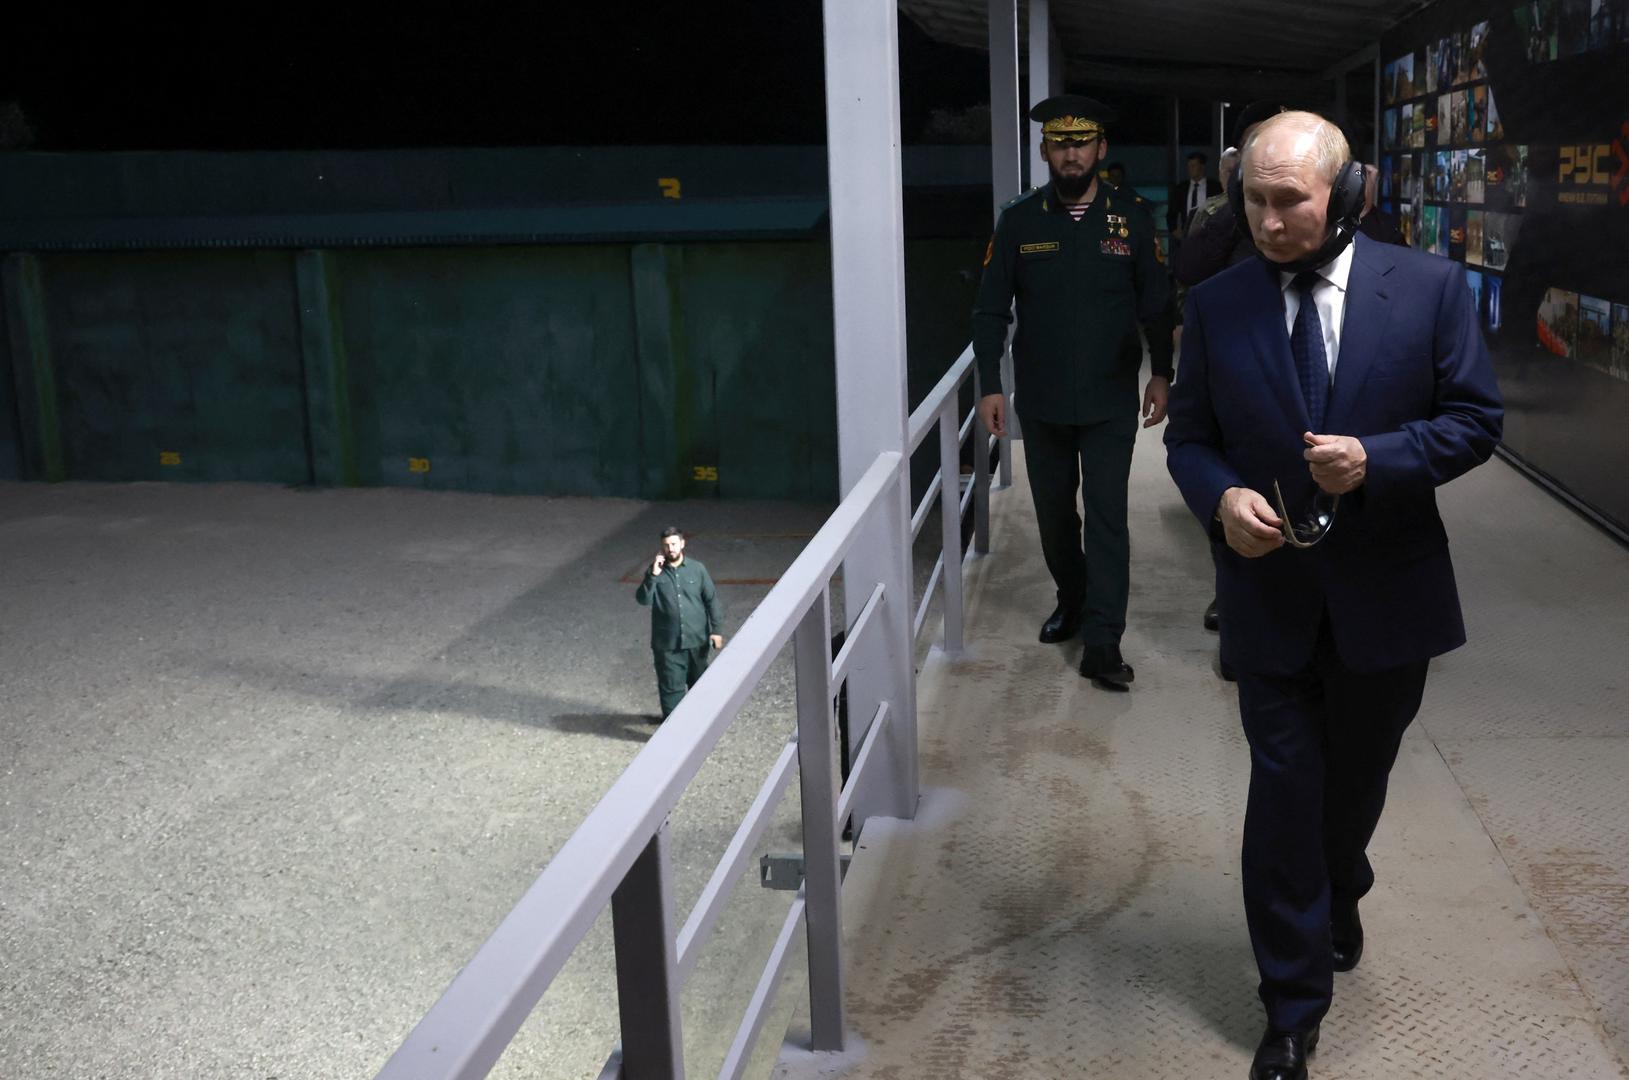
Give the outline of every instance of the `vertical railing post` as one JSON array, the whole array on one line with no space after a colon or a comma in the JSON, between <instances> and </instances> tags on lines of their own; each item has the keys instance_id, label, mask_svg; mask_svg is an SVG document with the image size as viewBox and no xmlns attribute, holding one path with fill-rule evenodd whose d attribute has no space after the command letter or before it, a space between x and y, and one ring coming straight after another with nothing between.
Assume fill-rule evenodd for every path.
<instances>
[{"instance_id":1,"label":"vertical railing post","mask_svg":"<svg viewBox=\"0 0 1629 1080\"><path fill-rule=\"evenodd\" d=\"M668 847L668 825L664 823L626 874L612 896L613 932L622 1042L622 1080L683 1080L684 1075L671 868Z\"/></svg>"},{"instance_id":2,"label":"vertical railing post","mask_svg":"<svg viewBox=\"0 0 1629 1080\"><path fill-rule=\"evenodd\" d=\"M845 1037L840 891L841 881L841 856L836 815L839 788L836 733L833 706L829 587L803 618L794 636L799 768L801 792L812 1049L819 1051L843 1050Z\"/></svg>"},{"instance_id":3,"label":"vertical railing post","mask_svg":"<svg viewBox=\"0 0 1629 1080\"><path fill-rule=\"evenodd\" d=\"M963 649L963 601L960 460L960 423L959 394L952 392L941 407L938 422L940 451L942 548L943 568L944 651L951 656L959 656Z\"/></svg>"},{"instance_id":4,"label":"vertical railing post","mask_svg":"<svg viewBox=\"0 0 1629 1080\"><path fill-rule=\"evenodd\" d=\"M991 464L990 434L980 419L976 419L970 437L973 443L974 483L974 551L981 556L990 552L990 510ZM976 364L973 373L975 402L979 400L982 392Z\"/></svg>"}]
</instances>

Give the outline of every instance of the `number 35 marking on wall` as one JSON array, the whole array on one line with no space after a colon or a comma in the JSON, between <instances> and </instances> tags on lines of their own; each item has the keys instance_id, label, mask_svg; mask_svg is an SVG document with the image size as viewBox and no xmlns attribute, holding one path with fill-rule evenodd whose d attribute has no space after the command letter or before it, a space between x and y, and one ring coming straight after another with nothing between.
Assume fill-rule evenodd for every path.
<instances>
[{"instance_id":1,"label":"number 35 marking on wall","mask_svg":"<svg viewBox=\"0 0 1629 1080\"><path fill-rule=\"evenodd\" d=\"M177 466L181 465L181 456L179 452L171 451L161 451L159 457L159 462L161 466Z\"/></svg>"},{"instance_id":2,"label":"number 35 marking on wall","mask_svg":"<svg viewBox=\"0 0 1629 1080\"><path fill-rule=\"evenodd\" d=\"M693 466L693 480L703 482L716 483L718 480L718 470L716 466L698 466Z\"/></svg>"},{"instance_id":3,"label":"number 35 marking on wall","mask_svg":"<svg viewBox=\"0 0 1629 1080\"><path fill-rule=\"evenodd\" d=\"M410 473L421 474L425 474L431 472L431 464L428 458L411 457L407 460Z\"/></svg>"}]
</instances>

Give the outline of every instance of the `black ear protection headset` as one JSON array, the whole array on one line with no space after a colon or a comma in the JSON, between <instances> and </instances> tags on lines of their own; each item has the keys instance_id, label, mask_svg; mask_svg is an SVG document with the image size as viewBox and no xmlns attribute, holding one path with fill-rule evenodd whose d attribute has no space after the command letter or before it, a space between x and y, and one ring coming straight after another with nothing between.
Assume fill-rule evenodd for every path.
<instances>
[{"instance_id":1,"label":"black ear protection headset","mask_svg":"<svg viewBox=\"0 0 1629 1080\"><path fill-rule=\"evenodd\" d=\"M1366 183L1363 163L1350 159L1340 169L1331 188L1327 212L1331 232L1322 246L1295 263L1272 263L1275 268L1289 272L1297 272L1318 268L1336 257L1353 241L1365 203ZM1227 195L1235 218L1235 226L1246 236L1251 234L1246 214L1242 181L1242 158L1241 163L1229 179Z\"/></svg>"}]
</instances>

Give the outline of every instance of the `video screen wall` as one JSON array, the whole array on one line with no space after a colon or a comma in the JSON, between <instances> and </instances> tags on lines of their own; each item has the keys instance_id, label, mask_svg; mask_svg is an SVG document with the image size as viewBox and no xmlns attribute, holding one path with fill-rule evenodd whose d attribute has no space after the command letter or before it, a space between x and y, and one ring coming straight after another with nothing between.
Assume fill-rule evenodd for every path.
<instances>
[{"instance_id":1,"label":"video screen wall","mask_svg":"<svg viewBox=\"0 0 1629 1080\"><path fill-rule=\"evenodd\" d=\"M1443 0L1393 30L1383 40L1380 201L1397 219L1411 246L1463 263L1507 401L1506 447L1620 529L1629 524L1629 334L1629 0L1535 0L1493 4Z\"/></svg>"}]
</instances>

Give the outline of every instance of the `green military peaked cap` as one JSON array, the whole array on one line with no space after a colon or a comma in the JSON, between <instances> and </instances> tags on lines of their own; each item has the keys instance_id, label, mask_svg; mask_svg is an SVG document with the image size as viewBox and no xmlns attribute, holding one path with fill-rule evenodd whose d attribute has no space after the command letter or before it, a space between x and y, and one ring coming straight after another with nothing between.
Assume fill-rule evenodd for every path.
<instances>
[{"instance_id":1,"label":"green military peaked cap","mask_svg":"<svg viewBox=\"0 0 1629 1080\"><path fill-rule=\"evenodd\" d=\"M1106 125L1117 119L1113 110L1091 98L1075 94L1063 94L1048 98L1035 105L1029 113L1029 119L1042 125L1043 139L1056 142L1093 142L1104 136Z\"/></svg>"}]
</instances>

